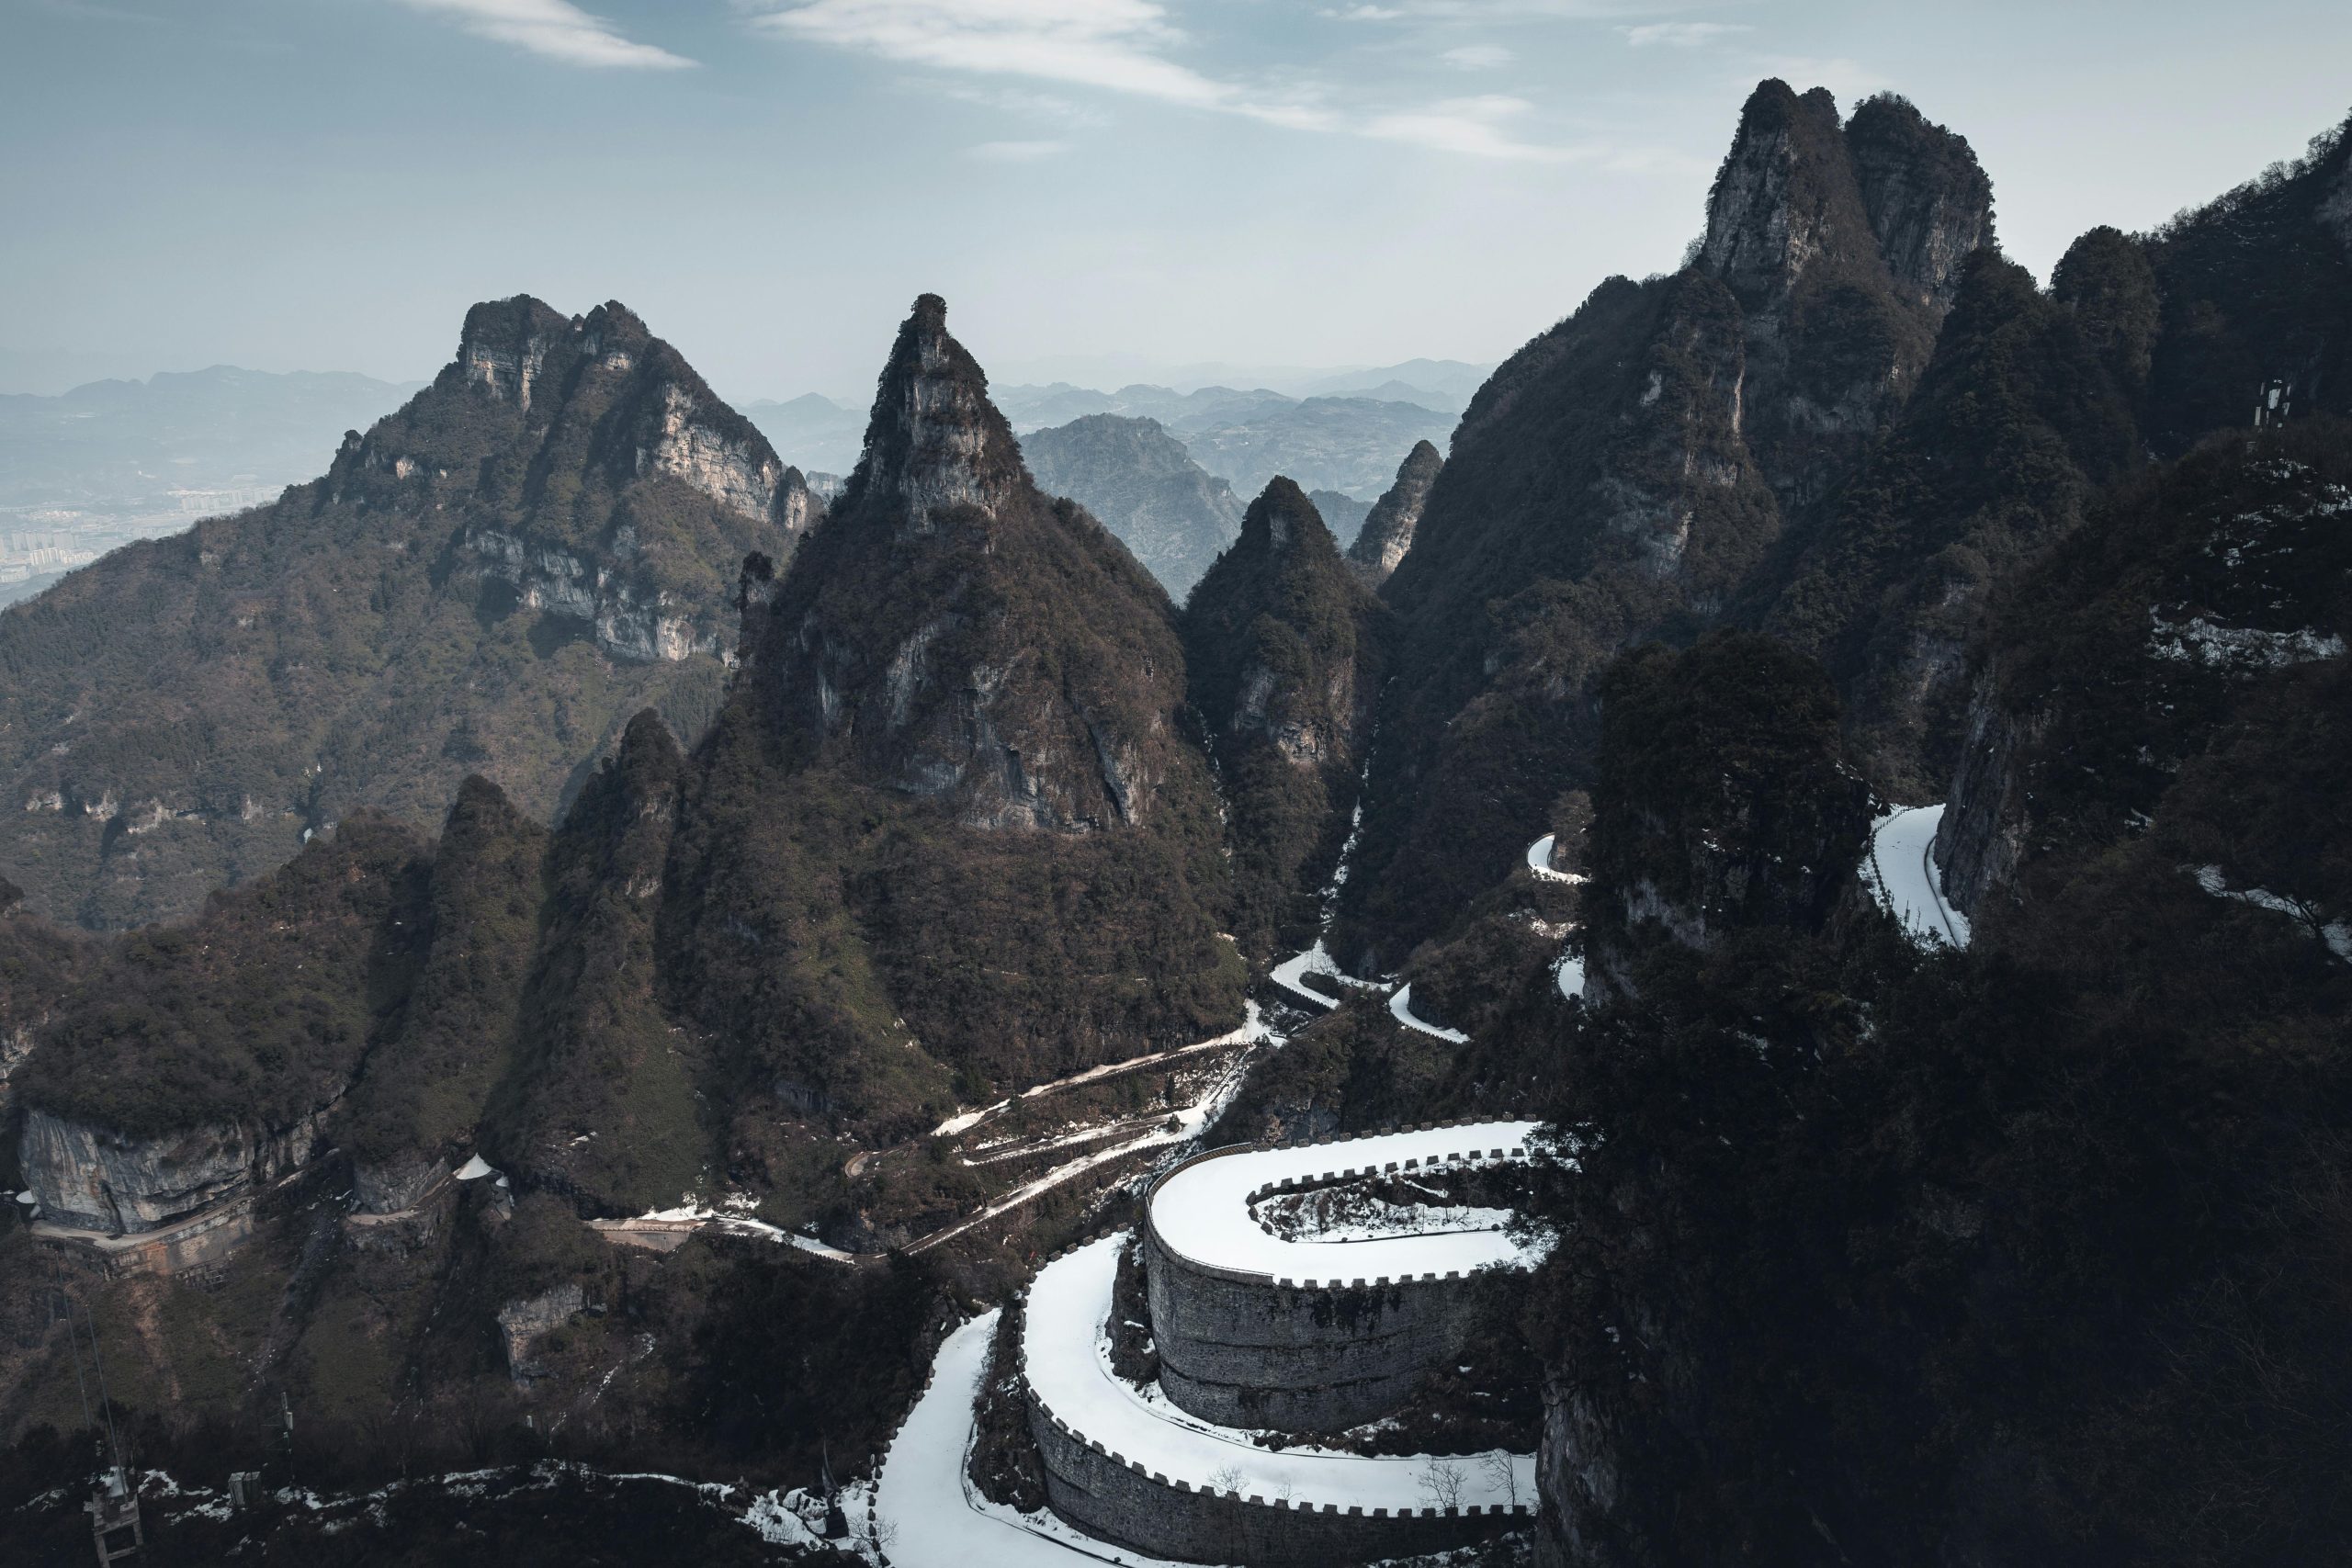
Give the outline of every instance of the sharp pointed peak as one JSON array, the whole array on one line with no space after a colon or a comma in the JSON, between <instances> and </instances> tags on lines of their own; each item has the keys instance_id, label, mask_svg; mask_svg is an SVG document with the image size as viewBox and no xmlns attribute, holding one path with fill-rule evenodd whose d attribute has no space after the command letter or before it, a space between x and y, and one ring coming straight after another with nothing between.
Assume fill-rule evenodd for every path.
<instances>
[{"instance_id":1,"label":"sharp pointed peak","mask_svg":"<svg viewBox=\"0 0 2352 1568\"><path fill-rule=\"evenodd\" d=\"M909 526L928 532L951 510L969 506L992 514L1028 478L1009 424L989 398L987 376L974 357L946 330L946 302L937 294L919 295L897 335L880 377L866 434L865 452L852 487L860 507L894 502L904 506Z\"/></svg>"}]
</instances>

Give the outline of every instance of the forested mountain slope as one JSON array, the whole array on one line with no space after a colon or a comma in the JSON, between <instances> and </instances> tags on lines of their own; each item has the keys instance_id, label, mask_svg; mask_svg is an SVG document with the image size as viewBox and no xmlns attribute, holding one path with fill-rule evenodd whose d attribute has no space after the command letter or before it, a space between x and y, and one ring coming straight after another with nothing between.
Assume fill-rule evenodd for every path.
<instances>
[{"instance_id":1,"label":"forested mountain slope","mask_svg":"<svg viewBox=\"0 0 2352 1568\"><path fill-rule=\"evenodd\" d=\"M716 711L733 635L732 588L747 550L785 556L811 514L805 485L673 351L617 304L573 319L520 297L471 310L456 356L429 388L366 434L351 433L324 477L254 511L204 521L183 536L127 547L0 617L0 770L13 794L0 860L37 909L85 926L119 926L194 909L208 891L275 867L313 831L366 805L424 827L437 822L468 772L483 772L534 816L549 817L631 712L651 704L689 737Z\"/></svg>"}]
</instances>

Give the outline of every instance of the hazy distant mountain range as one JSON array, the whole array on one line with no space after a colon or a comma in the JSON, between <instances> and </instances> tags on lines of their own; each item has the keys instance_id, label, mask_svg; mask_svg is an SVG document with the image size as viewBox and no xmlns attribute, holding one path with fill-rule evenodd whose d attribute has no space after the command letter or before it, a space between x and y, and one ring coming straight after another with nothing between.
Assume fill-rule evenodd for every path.
<instances>
[{"instance_id":1,"label":"hazy distant mountain range","mask_svg":"<svg viewBox=\"0 0 2352 1568\"><path fill-rule=\"evenodd\" d=\"M1163 384L1135 383L1110 392L1065 381L992 388L990 392L1017 434L1023 434L1099 414L1154 420L1186 446L1195 463L1244 495L1255 494L1277 473L1293 479L1304 489L1342 492L1366 505L1388 485L1401 459L1422 439L1442 447L1468 398L1490 369L1457 361L1420 360L1293 381L1287 390L1210 384L1182 392ZM753 400L741 406L786 459L809 471L846 473L856 464L864 428L864 412L813 393L786 401Z\"/></svg>"},{"instance_id":2,"label":"hazy distant mountain range","mask_svg":"<svg viewBox=\"0 0 2352 1568\"><path fill-rule=\"evenodd\" d=\"M369 426L417 390L421 383L393 384L345 372L271 374L217 365L196 372L157 374L145 380L93 381L59 396L0 395L0 604L39 591L59 574L133 539L178 531L201 518L273 501L286 485L309 479L347 430Z\"/></svg>"}]
</instances>

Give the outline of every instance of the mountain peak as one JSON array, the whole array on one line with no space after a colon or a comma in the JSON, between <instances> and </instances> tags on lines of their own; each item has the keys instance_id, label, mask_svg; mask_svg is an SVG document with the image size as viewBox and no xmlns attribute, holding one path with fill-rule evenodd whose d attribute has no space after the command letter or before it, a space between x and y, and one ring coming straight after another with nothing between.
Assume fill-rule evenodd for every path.
<instances>
[{"instance_id":1,"label":"mountain peak","mask_svg":"<svg viewBox=\"0 0 2352 1568\"><path fill-rule=\"evenodd\" d=\"M455 367L466 383L482 386L495 398L514 401L526 412L548 348L570 331L571 321L533 296L518 295L506 299L480 303L468 310Z\"/></svg>"},{"instance_id":2,"label":"mountain peak","mask_svg":"<svg viewBox=\"0 0 2352 1568\"><path fill-rule=\"evenodd\" d=\"M1346 557L1364 585L1375 589L1392 574L1409 548L1430 491L1445 460L1432 443L1419 441L1400 465L1395 481L1373 506Z\"/></svg>"},{"instance_id":3,"label":"mountain peak","mask_svg":"<svg viewBox=\"0 0 2352 1568\"><path fill-rule=\"evenodd\" d=\"M902 514L901 526L914 533L933 532L954 512L966 508L994 515L1026 476L1009 424L987 396L988 378L977 361L945 329L946 306L942 297L927 293L918 297L896 340L881 376L865 437L865 450L844 503L866 506L887 497Z\"/></svg>"},{"instance_id":4,"label":"mountain peak","mask_svg":"<svg viewBox=\"0 0 2352 1568\"><path fill-rule=\"evenodd\" d=\"M1328 536L1328 530L1312 502L1293 479L1276 475L1247 510L1242 525L1242 540L1252 548L1266 550L1277 555L1287 553L1296 543L1318 533Z\"/></svg>"}]
</instances>

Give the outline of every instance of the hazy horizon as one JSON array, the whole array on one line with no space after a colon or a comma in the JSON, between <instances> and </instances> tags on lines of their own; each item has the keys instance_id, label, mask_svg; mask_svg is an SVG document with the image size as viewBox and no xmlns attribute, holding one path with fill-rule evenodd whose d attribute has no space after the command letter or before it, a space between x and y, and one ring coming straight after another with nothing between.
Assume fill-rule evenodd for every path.
<instances>
[{"instance_id":1,"label":"hazy horizon","mask_svg":"<svg viewBox=\"0 0 2352 1568\"><path fill-rule=\"evenodd\" d=\"M428 378L448 357L468 304L527 291L569 312L619 299L732 399L862 398L912 296L944 293L955 328L999 382L1179 379L1185 366L1311 376L1422 357L1495 362L1574 308L1603 276L1670 270L1701 224L1705 192L1749 89L1768 74L1856 99L1892 89L1969 138L1994 180L2004 248L2043 277L2069 240L2096 222L2143 230L2289 157L2346 114L2352 12L2316 5L2137 7L2128 21L2003 4L1940 8L1932 17L1852 4L1600 5L1571 0L1412 0L1315 6L1226 0L225 0L198 17L149 0L11 0L0 13L0 118L13 150L0 188L14 220L0 245L0 288L35 307L6 330L15 359L61 351L143 369L355 370L393 383ZM1055 367L1132 366L1089 378Z\"/></svg>"}]
</instances>

